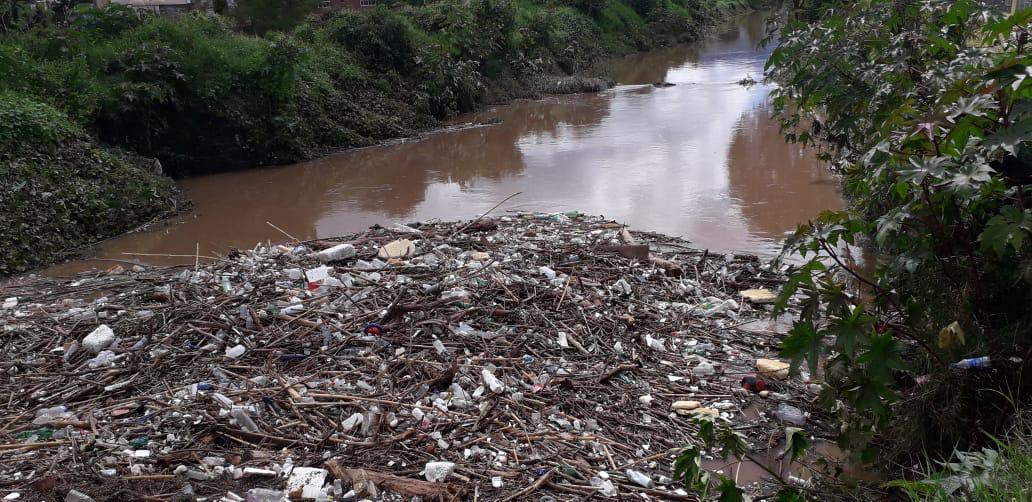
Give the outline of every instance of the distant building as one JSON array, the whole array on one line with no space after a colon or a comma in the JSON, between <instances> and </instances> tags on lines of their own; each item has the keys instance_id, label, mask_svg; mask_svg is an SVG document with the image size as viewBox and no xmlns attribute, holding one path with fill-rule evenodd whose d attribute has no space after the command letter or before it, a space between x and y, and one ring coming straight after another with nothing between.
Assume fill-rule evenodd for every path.
<instances>
[{"instance_id":1,"label":"distant building","mask_svg":"<svg viewBox=\"0 0 1032 502\"><path fill-rule=\"evenodd\" d=\"M323 0L323 8L328 9L348 9L357 10L374 7L379 2L376 0Z\"/></svg>"},{"instance_id":2,"label":"distant building","mask_svg":"<svg viewBox=\"0 0 1032 502\"><path fill-rule=\"evenodd\" d=\"M207 0L96 0L97 7L104 7L111 4L125 5L141 11L148 11L161 16L174 17L195 11L208 11L211 7L211 2Z\"/></svg>"}]
</instances>

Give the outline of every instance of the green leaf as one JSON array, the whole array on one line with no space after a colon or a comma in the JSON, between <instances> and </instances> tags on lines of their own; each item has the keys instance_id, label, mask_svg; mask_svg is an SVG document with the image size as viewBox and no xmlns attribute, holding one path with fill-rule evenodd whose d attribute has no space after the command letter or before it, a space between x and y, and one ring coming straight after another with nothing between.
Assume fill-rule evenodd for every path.
<instances>
[{"instance_id":1,"label":"green leaf","mask_svg":"<svg viewBox=\"0 0 1032 502\"><path fill-rule=\"evenodd\" d=\"M968 188L975 188L979 185L989 181L991 178L992 169L987 165L983 163L975 163L973 162L962 165L954 172L949 184L957 189Z\"/></svg>"},{"instance_id":2,"label":"green leaf","mask_svg":"<svg viewBox=\"0 0 1032 502\"><path fill-rule=\"evenodd\" d=\"M870 345L858 358L858 362L865 364L865 374L877 381L887 384L894 382L893 370L905 368L905 366L900 356L903 347L893 338L891 332L881 335L875 335L870 338Z\"/></svg>"},{"instance_id":3,"label":"green leaf","mask_svg":"<svg viewBox=\"0 0 1032 502\"><path fill-rule=\"evenodd\" d=\"M987 35L985 38L985 43L992 43L996 38L1009 35L1015 27L1025 25L1032 17L1032 8L1024 8L1017 11L1012 15L987 24L984 29Z\"/></svg>"},{"instance_id":4,"label":"green leaf","mask_svg":"<svg viewBox=\"0 0 1032 502\"><path fill-rule=\"evenodd\" d=\"M785 451L781 456L788 455L791 463L805 456L810 444L809 438L807 433L801 429L796 427L786 427L785 431L786 441Z\"/></svg>"},{"instance_id":5,"label":"green leaf","mask_svg":"<svg viewBox=\"0 0 1032 502\"><path fill-rule=\"evenodd\" d=\"M945 157L911 157L909 161L913 168L901 170L899 172L904 181L919 185L924 182L928 176L932 176L936 178L943 178L945 171L945 165L950 160Z\"/></svg>"},{"instance_id":6,"label":"green leaf","mask_svg":"<svg viewBox=\"0 0 1032 502\"><path fill-rule=\"evenodd\" d=\"M682 481L687 489L693 490L698 488L706 479L701 467L701 456L699 450L694 447L686 447L675 460L673 474L672 478L676 481Z\"/></svg>"},{"instance_id":7,"label":"green leaf","mask_svg":"<svg viewBox=\"0 0 1032 502\"><path fill-rule=\"evenodd\" d=\"M717 488L719 495L716 500L719 502L745 502L744 491L738 487L733 479L724 476L720 476L720 483Z\"/></svg>"},{"instance_id":8,"label":"green leaf","mask_svg":"<svg viewBox=\"0 0 1032 502\"><path fill-rule=\"evenodd\" d=\"M698 414L692 420L699 428L698 436L708 448L712 448L715 444L716 436L714 420L712 416Z\"/></svg>"},{"instance_id":9,"label":"green leaf","mask_svg":"<svg viewBox=\"0 0 1032 502\"><path fill-rule=\"evenodd\" d=\"M857 346L867 343L867 335L871 330L875 318L864 313L864 304L857 304L847 316L832 321L826 331L830 335L834 337L834 346L836 350L845 355L851 360L855 357Z\"/></svg>"},{"instance_id":10,"label":"green leaf","mask_svg":"<svg viewBox=\"0 0 1032 502\"><path fill-rule=\"evenodd\" d=\"M1027 209L1023 211L1013 206L1004 206L999 214L990 219L978 239L982 250L986 252L991 252L999 256L1004 256L1008 247L1012 248L1016 253L1021 250L1029 234L1032 230L1032 210Z\"/></svg>"},{"instance_id":11,"label":"green leaf","mask_svg":"<svg viewBox=\"0 0 1032 502\"><path fill-rule=\"evenodd\" d=\"M954 120L957 116L966 115L977 117L985 116L987 110L996 108L992 96L980 95L966 96L958 98L954 108L948 116L949 120Z\"/></svg>"},{"instance_id":12,"label":"green leaf","mask_svg":"<svg viewBox=\"0 0 1032 502\"><path fill-rule=\"evenodd\" d=\"M860 383L848 392L850 402L855 406L856 410L861 412L866 411L872 412L879 416L884 417L887 412L885 402L895 401L895 394L882 382L869 378L865 377Z\"/></svg>"},{"instance_id":13,"label":"green leaf","mask_svg":"<svg viewBox=\"0 0 1032 502\"><path fill-rule=\"evenodd\" d=\"M902 228L902 222L908 213L899 208L889 211L889 212L877 219L877 232L875 238L876 242L880 245L885 245L893 235Z\"/></svg>"},{"instance_id":14,"label":"green leaf","mask_svg":"<svg viewBox=\"0 0 1032 502\"><path fill-rule=\"evenodd\" d=\"M813 258L807 262L789 276L789 278L779 295L773 309L773 317L779 315L785 311L792 296L797 292L800 284L813 286L814 282L814 277L817 273L826 271L827 269L824 264L819 261L819 258Z\"/></svg>"},{"instance_id":15,"label":"green leaf","mask_svg":"<svg viewBox=\"0 0 1032 502\"><path fill-rule=\"evenodd\" d=\"M999 147L1013 155L1016 154L1016 148L1020 143L1028 141L1032 138L1032 119L1025 119L1009 127L999 129L997 132L985 138L983 142L986 146L993 147Z\"/></svg>"},{"instance_id":16,"label":"green leaf","mask_svg":"<svg viewBox=\"0 0 1032 502\"><path fill-rule=\"evenodd\" d=\"M728 426L720 427L719 436L719 445L722 450L722 458L726 459L732 456L736 458L740 459L752 449L746 441L747 437Z\"/></svg>"},{"instance_id":17,"label":"green leaf","mask_svg":"<svg viewBox=\"0 0 1032 502\"><path fill-rule=\"evenodd\" d=\"M819 357L822 351L822 344L823 334L818 332L810 321L799 321L794 323L792 330L782 341L780 355L791 359L790 374L798 374L800 364L805 360L812 374L816 374L818 367Z\"/></svg>"},{"instance_id":18,"label":"green leaf","mask_svg":"<svg viewBox=\"0 0 1032 502\"><path fill-rule=\"evenodd\" d=\"M801 495L797 489L785 486L775 495L774 502L805 502L805 498Z\"/></svg>"}]
</instances>

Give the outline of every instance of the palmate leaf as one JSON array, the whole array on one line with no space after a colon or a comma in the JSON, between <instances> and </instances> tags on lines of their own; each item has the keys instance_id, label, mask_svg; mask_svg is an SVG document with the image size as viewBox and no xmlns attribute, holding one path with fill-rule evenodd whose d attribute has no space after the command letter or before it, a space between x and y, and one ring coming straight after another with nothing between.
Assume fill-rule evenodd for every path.
<instances>
[{"instance_id":1,"label":"palmate leaf","mask_svg":"<svg viewBox=\"0 0 1032 502\"><path fill-rule=\"evenodd\" d=\"M985 138L983 143L990 147L998 147L1014 155L1018 144L1032 140L1032 119L1026 119L1006 128L1002 128L995 133Z\"/></svg>"},{"instance_id":2,"label":"palmate leaf","mask_svg":"<svg viewBox=\"0 0 1032 502\"><path fill-rule=\"evenodd\" d=\"M772 315L777 316L785 311L791 298L798 290L800 285L809 286L814 286L814 276L819 273L827 270L827 267L817 258L813 258L803 265L790 275L775 303Z\"/></svg>"},{"instance_id":3,"label":"palmate leaf","mask_svg":"<svg viewBox=\"0 0 1032 502\"><path fill-rule=\"evenodd\" d=\"M792 330L782 341L780 355L791 359L790 374L798 374L800 364L805 360L812 374L816 374L820 355L822 350L823 333L817 331L812 322L808 321L799 321L794 323Z\"/></svg>"},{"instance_id":4,"label":"palmate leaf","mask_svg":"<svg viewBox=\"0 0 1032 502\"><path fill-rule=\"evenodd\" d=\"M857 360L865 365L864 372L873 380L887 384L894 382L893 370L905 368L905 364L900 357L903 348L893 337L891 332L881 335L874 335L870 337L870 344Z\"/></svg>"},{"instance_id":5,"label":"palmate leaf","mask_svg":"<svg viewBox=\"0 0 1032 502\"><path fill-rule=\"evenodd\" d=\"M983 251L994 253L999 256L1004 256L1008 247L1013 248L1015 252L1019 251L1024 245L1029 233L1032 233L1032 210L1027 209L1023 211L1013 206L1004 206L999 214L990 219L978 240Z\"/></svg>"},{"instance_id":6,"label":"palmate leaf","mask_svg":"<svg viewBox=\"0 0 1032 502\"><path fill-rule=\"evenodd\" d=\"M909 209L901 208L896 208L886 213L878 219L876 224L877 230L875 237L876 242L880 245L884 245L892 236L902 228L902 222L909 214Z\"/></svg>"},{"instance_id":7,"label":"palmate leaf","mask_svg":"<svg viewBox=\"0 0 1032 502\"><path fill-rule=\"evenodd\" d=\"M887 410L884 403L895 400L895 395L887 386L880 382L870 379L864 379L860 384L853 388L848 392L850 401L858 412L869 411L883 417Z\"/></svg>"},{"instance_id":8,"label":"palmate leaf","mask_svg":"<svg viewBox=\"0 0 1032 502\"><path fill-rule=\"evenodd\" d=\"M973 162L962 165L958 170L954 171L949 183L953 187L957 189L962 189L975 188L980 185L991 180L992 169L987 164Z\"/></svg>"},{"instance_id":9,"label":"palmate leaf","mask_svg":"<svg viewBox=\"0 0 1032 502\"><path fill-rule=\"evenodd\" d=\"M715 445L716 433L714 421L712 416L699 414L695 416L692 420L698 427L699 431L697 435L703 442L707 448L711 448Z\"/></svg>"},{"instance_id":10,"label":"palmate leaf","mask_svg":"<svg viewBox=\"0 0 1032 502\"><path fill-rule=\"evenodd\" d=\"M945 171L945 167L949 159L945 157L911 157L909 161L913 168L900 170L899 173L904 181L919 185L929 176L936 178L943 178Z\"/></svg>"},{"instance_id":11,"label":"palmate leaf","mask_svg":"<svg viewBox=\"0 0 1032 502\"><path fill-rule=\"evenodd\" d=\"M720 483L717 487L718 494L717 501L720 502L745 502L744 491L738 487L733 479L724 476L720 476Z\"/></svg>"},{"instance_id":12,"label":"palmate leaf","mask_svg":"<svg viewBox=\"0 0 1032 502\"><path fill-rule=\"evenodd\" d=\"M875 318L865 313L863 304L857 304L851 312L847 311L847 315L833 321L826 330L828 334L834 337L834 346L837 351L845 355L850 359L854 359L857 347L868 343L868 337Z\"/></svg>"},{"instance_id":13,"label":"palmate leaf","mask_svg":"<svg viewBox=\"0 0 1032 502\"><path fill-rule=\"evenodd\" d=\"M948 132L942 143L941 147L944 154L955 156L960 156L963 151L968 147L968 143L971 137L981 139L985 131L977 122L984 119L980 119L969 116L964 116L957 121L955 126Z\"/></svg>"},{"instance_id":14,"label":"palmate leaf","mask_svg":"<svg viewBox=\"0 0 1032 502\"><path fill-rule=\"evenodd\" d=\"M987 34L983 42L990 43L999 36L1008 36L1015 27L1025 25L1032 17L1032 8L1026 8L1016 11L1014 15L1006 17L994 22L988 23L982 30Z\"/></svg>"},{"instance_id":15,"label":"palmate leaf","mask_svg":"<svg viewBox=\"0 0 1032 502\"><path fill-rule=\"evenodd\" d=\"M988 110L995 109L996 106L992 97L980 94L978 95L961 97L957 99L956 103L948 117L952 121L962 115L968 115L978 117L985 116Z\"/></svg>"}]
</instances>

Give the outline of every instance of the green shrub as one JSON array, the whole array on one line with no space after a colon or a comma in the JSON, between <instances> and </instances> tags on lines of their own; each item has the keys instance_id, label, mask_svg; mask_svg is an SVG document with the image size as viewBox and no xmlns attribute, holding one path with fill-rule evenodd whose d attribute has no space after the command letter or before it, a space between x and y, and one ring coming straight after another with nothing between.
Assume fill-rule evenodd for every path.
<instances>
[{"instance_id":1,"label":"green shrub","mask_svg":"<svg viewBox=\"0 0 1032 502\"><path fill-rule=\"evenodd\" d=\"M361 60L376 69L403 72L412 68L420 45L419 35L408 19L387 7L380 6L364 13L343 11L335 15L329 22L331 35L334 41L361 58Z\"/></svg>"},{"instance_id":2,"label":"green shrub","mask_svg":"<svg viewBox=\"0 0 1032 502\"><path fill-rule=\"evenodd\" d=\"M23 95L5 91L0 93L0 187L0 241L0 277L30 269L67 256L73 249L128 230L151 218L174 209L177 202L177 193L171 181L135 165L134 157L108 152L87 141L79 129L60 111Z\"/></svg>"},{"instance_id":3,"label":"green shrub","mask_svg":"<svg viewBox=\"0 0 1032 502\"><path fill-rule=\"evenodd\" d=\"M77 128L70 122L64 114L50 106L30 99L24 96L7 91L0 93L0 153L6 152L7 155L28 150L49 149L63 141L78 134Z\"/></svg>"},{"instance_id":4,"label":"green shrub","mask_svg":"<svg viewBox=\"0 0 1032 502\"><path fill-rule=\"evenodd\" d=\"M946 453L984 441L980 427L997 434L1011 418L995 395L1003 391L1028 396L1027 355L1032 348L1032 214L1027 202L1032 194L1032 79L1027 78L1032 59L1026 47L1032 8L1007 18L970 0L811 2L782 28L781 40L767 64L779 86L773 94L789 139L818 147L843 178L851 209L823 214L798 230L786 244L786 253L803 255L808 261L796 269L782 295L781 308L793 293L802 294L803 314L781 349L797 369L804 361L816 372L818 360L827 360L828 385L822 399L842 422L840 444L871 459L876 456L874 433L887 433L900 450ZM878 255L876 273L843 262L840 247L865 243ZM948 363L987 354L993 360L993 371L957 371ZM863 285L862 305L844 275Z\"/></svg>"}]
</instances>

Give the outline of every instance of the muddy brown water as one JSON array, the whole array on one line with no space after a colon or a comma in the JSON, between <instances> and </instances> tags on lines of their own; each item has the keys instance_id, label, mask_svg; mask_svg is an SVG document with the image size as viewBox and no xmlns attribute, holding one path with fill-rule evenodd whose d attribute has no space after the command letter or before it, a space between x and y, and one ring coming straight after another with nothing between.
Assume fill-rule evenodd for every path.
<instances>
[{"instance_id":1,"label":"muddy brown water","mask_svg":"<svg viewBox=\"0 0 1032 502\"><path fill-rule=\"evenodd\" d=\"M775 254L785 233L822 210L842 207L836 181L809 152L783 141L776 122L771 119L767 85L745 87L737 83L746 76L759 80L769 49L756 49L765 32L763 13L744 16L704 42L640 54L610 62L600 69L621 84L599 94L560 96L493 107L475 115L460 117L457 123L499 120L501 124L428 135L422 140L340 153L304 163L190 178L178 182L197 209L161 228L119 237L99 245L93 256L102 260L83 260L52 267L47 273L66 274L93 267L108 268L115 259L155 264L191 263L198 247L201 255L223 254L234 248L250 248L262 240L283 241L286 237L267 222L300 239L334 236L364 229L370 225L422 220L471 218L515 192L523 193L497 210L566 211L601 214L641 229L682 236L704 249ZM179 254L190 258L145 256L139 254ZM677 85L659 88L650 84L662 81Z\"/></svg>"}]
</instances>

